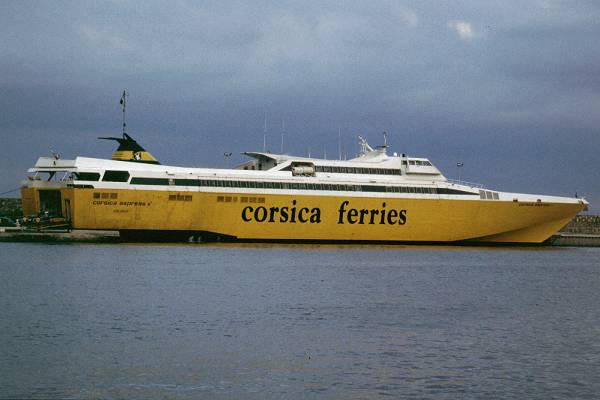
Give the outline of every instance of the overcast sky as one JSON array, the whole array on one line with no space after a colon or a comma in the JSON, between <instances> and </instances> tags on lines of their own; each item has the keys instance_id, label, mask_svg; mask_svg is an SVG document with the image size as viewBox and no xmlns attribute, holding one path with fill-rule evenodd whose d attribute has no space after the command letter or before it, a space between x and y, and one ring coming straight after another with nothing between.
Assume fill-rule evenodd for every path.
<instances>
[{"instance_id":1,"label":"overcast sky","mask_svg":"<svg viewBox=\"0 0 600 400\"><path fill-rule=\"evenodd\" d=\"M56 149L65 159L81 155L109 158L114 144L96 140L96 136L119 135L121 122L119 100L122 89L128 89L128 132L165 164L196 166L223 166L243 161L240 151L262 150L264 119L267 114L268 150L280 151L282 124L285 120L284 152L301 155L338 157L338 130L349 158L356 154L356 136L361 133L374 145L382 143L381 131L388 130L391 150L428 158L450 178L458 177L456 162L463 161L462 178L499 190L587 197L596 211L600 208L600 1L523 0L442 2L438 1L197 1L143 2L139 1L35 2L3 0L0 9L0 192L15 189L38 157ZM224 152L234 152L232 160L224 160Z\"/></svg>"}]
</instances>

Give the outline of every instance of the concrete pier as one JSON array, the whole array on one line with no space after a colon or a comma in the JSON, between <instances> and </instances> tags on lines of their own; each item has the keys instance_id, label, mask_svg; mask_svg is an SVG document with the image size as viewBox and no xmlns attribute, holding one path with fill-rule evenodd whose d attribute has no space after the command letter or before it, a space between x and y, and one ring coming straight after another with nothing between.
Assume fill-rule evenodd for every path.
<instances>
[{"instance_id":1,"label":"concrete pier","mask_svg":"<svg viewBox=\"0 0 600 400\"><path fill-rule=\"evenodd\" d=\"M118 231L75 230L70 232L62 231L46 231L40 232L27 230L23 230L18 228L0 228L0 242L35 242L58 243L118 243L122 242ZM567 233L561 232L554 236L547 242L541 245L548 246L557 246L596 247L600 247L600 235L582 234Z\"/></svg>"},{"instance_id":2,"label":"concrete pier","mask_svg":"<svg viewBox=\"0 0 600 400\"><path fill-rule=\"evenodd\" d=\"M29 230L23 230L19 228L4 228L0 227L0 242L38 242L71 243L83 242L94 243L116 243L121 241L119 235L119 231L74 230L69 232L65 231L44 231L40 232Z\"/></svg>"},{"instance_id":3,"label":"concrete pier","mask_svg":"<svg viewBox=\"0 0 600 400\"><path fill-rule=\"evenodd\" d=\"M556 246L589 247L600 247L600 235L573 234L565 233L559 233L553 236L550 243L552 246Z\"/></svg>"}]
</instances>

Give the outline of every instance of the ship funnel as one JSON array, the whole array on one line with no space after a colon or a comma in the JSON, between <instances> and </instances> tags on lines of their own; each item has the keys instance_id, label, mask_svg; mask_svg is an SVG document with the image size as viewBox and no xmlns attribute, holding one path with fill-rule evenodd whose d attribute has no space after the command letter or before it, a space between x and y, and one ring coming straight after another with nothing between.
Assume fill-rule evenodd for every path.
<instances>
[{"instance_id":1,"label":"ship funnel","mask_svg":"<svg viewBox=\"0 0 600 400\"><path fill-rule=\"evenodd\" d=\"M128 134L124 133L122 138L116 137L99 137L99 139L118 141L119 145L116 151L113 152L111 159L116 160L132 162L138 162L152 164L160 164L157 160L131 137Z\"/></svg>"}]
</instances>

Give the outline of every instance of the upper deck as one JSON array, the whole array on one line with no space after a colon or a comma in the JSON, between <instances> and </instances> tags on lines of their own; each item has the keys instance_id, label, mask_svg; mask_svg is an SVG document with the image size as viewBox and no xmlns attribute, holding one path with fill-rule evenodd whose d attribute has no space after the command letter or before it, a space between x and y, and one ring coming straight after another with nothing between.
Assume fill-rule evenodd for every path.
<instances>
[{"instance_id":1,"label":"upper deck","mask_svg":"<svg viewBox=\"0 0 600 400\"><path fill-rule=\"evenodd\" d=\"M320 195L342 194L355 196L374 197L446 198L501 201L556 202L580 203L586 200L552 196L544 196L502 192L484 189L480 186L463 182L450 181L427 159L394 154L390 156L386 154L385 147L373 149L364 142L363 152L357 157L349 160L335 160L301 157L265 152L244 152L251 160L232 169L178 167L158 164L80 157L73 160L65 160L48 157L40 157L34 167L29 169L30 177L24 184L29 187L46 188L83 187L145 190L212 191L227 193L236 191L286 194L290 193Z\"/></svg>"}]
</instances>

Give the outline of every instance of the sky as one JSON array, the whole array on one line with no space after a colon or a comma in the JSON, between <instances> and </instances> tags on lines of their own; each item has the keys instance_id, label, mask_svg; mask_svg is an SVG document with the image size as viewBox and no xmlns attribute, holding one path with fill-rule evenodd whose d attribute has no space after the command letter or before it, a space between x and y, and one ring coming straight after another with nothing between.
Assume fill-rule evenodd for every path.
<instances>
[{"instance_id":1,"label":"sky","mask_svg":"<svg viewBox=\"0 0 600 400\"><path fill-rule=\"evenodd\" d=\"M127 131L164 164L209 167L232 166L245 160L240 152L262 150L266 116L268 151L280 152L283 131L283 152L304 156L339 158L338 143L340 134L343 152L349 159L357 154L357 135L365 136L372 145L383 144L382 132L387 130L391 151L430 159L448 178L460 178L503 191L587 197L592 209L600 212L600 1L521 0L488 1L168 1L111 1L37 2L1 0L0 6L0 193L15 189L39 156L48 156L55 150L65 159L77 156L110 157L115 145L96 137L121 134L120 95L127 88ZM458 172L457 161L464 165Z\"/></svg>"}]
</instances>

